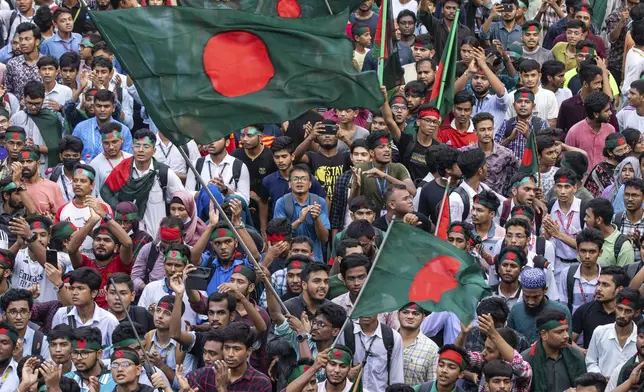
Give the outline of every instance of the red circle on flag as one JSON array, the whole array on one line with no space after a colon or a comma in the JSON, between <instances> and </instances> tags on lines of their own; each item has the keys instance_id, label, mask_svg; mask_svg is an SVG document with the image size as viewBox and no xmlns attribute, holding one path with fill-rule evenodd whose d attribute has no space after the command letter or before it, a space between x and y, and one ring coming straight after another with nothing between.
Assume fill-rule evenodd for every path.
<instances>
[{"instance_id":1,"label":"red circle on flag","mask_svg":"<svg viewBox=\"0 0 644 392\"><path fill-rule=\"evenodd\" d=\"M231 31L218 34L209 39L204 50L203 58L205 71L211 81L214 90L220 94L229 97L241 96L262 90L275 75L275 71L264 42L255 34L243 31ZM238 78L234 75L243 75L243 78Z\"/></svg>"},{"instance_id":2,"label":"red circle on flag","mask_svg":"<svg viewBox=\"0 0 644 392\"><path fill-rule=\"evenodd\" d=\"M293 261L291 265L292 265L293 269L297 269L301 268L301 264L300 262L296 260L297 261Z\"/></svg>"},{"instance_id":3,"label":"red circle on flag","mask_svg":"<svg viewBox=\"0 0 644 392\"><path fill-rule=\"evenodd\" d=\"M526 147L523 154L521 166L528 167L532 165L533 157L533 153L531 149L527 147Z\"/></svg>"},{"instance_id":4,"label":"red circle on flag","mask_svg":"<svg viewBox=\"0 0 644 392\"><path fill-rule=\"evenodd\" d=\"M117 358L123 358L124 356L124 351L120 350L114 353L114 357Z\"/></svg>"},{"instance_id":5,"label":"red circle on flag","mask_svg":"<svg viewBox=\"0 0 644 392\"><path fill-rule=\"evenodd\" d=\"M299 18L301 15L301 9L299 4L297 0L279 0L276 7L278 16L285 18Z\"/></svg>"},{"instance_id":6,"label":"red circle on flag","mask_svg":"<svg viewBox=\"0 0 644 392\"><path fill-rule=\"evenodd\" d=\"M76 342L77 347L81 349L85 348L87 344L87 341L84 339L78 339Z\"/></svg>"},{"instance_id":7,"label":"red circle on flag","mask_svg":"<svg viewBox=\"0 0 644 392\"><path fill-rule=\"evenodd\" d=\"M409 302L417 302L431 301L438 302L443 294L448 291L455 289L459 285L455 277L460 268L460 262L452 256L441 255L434 258L429 261L419 270L414 279L408 293Z\"/></svg>"}]
</instances>

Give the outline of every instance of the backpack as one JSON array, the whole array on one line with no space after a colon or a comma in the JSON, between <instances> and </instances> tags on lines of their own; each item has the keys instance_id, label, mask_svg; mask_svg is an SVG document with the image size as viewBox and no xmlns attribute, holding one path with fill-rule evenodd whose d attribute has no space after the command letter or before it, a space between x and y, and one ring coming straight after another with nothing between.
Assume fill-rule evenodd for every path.
<instances>
[{"instance_id":1,"label":"backpack","mask_svg":"<svg viewBox=\"0 0 644 392\"><path fill-rule=\"evenodd\" d=\"M622 228L623 221L625 214L624 210L619 212L615 213L612 220L612 224L614 224L618 227L616 228L621 231L621 226Z\"/></svg>"},{"instance_id":2,"label":"backpack","mask_svg":"<svg viewBox=\"0 0 644 392\"><path fill-rule=\"evenodd\" d=\"M573 313L573 301L574 283L575 279L574 276L580 263L570 263L566 279L566 284L568 296L567 306L570 312Z\"/></svg>"},{"instance_id":3,"label":"backpack","mask_svg":"<svg viewBox=\"0 0 644 392\"><path fill-rule=\"evenodd\" d=\"M292 193L289 193L283 196L284 208L287 219L288 218L291 222L294 215L295 205L295 201L294 197ZM318 204L322 204L321 200L323 200L321 197L313 193L309 193L309 205L313 205L316 201Z\"/></svg>"},{"instance_id":4,"label":"backpack","mask_svg":"<svg viewBox=\"0 0 644 392\"><path fill-rule=\"evenodd\" d=\"M76 321L74 317L70 315L68 315L67 318L67 323L71 328L75 330L77 328ZM67 306L66 309L67 313L69 314L73 308L73 306Z\"/></svg>"},{"instance_id":5,"label":"backpack","mask_svg":"<svg viewBox=\"0 0 644 392\"><path fill-rule=\"evenodd\" d=\"M387 352L387 385L390 385L390 376L391 360L392 354L394 347L394 338L393 331L390 327L385 324L380 323L382 334L383 343ZM353 322L349 322L343 333L345 346L349 348L351 352L355 353L355 338L354 331ZM363 365L365 364L368 358L368 354L363 361Z\"/></svg>"},{"instance_id":6,"label":"backpack","mask_svg":"<svg viewBox=\"0 0 644 392\"><path fill-rule=\"evenodd\" d=\"M13 10L10 17L7 34L7 42L5 42L4 37L5 32L4 30L4 26L0 25L0 42L2 46L5 46L11 39L12 38L8 35L11 33L11 28L15 21L18 16L18 11L14 10L14 6L12 1L11 0L7 1L9 8Z\"/></svg>"},{"instance_id":7,"label":"backpack","mask_svg":"<svg viewBox=\"0 0 644 392\"><path fill-rule=\"evenodd\" d=\"M158 246L153 243L151 243L151 248L146 261L146 273L143 278L144 283L149 283L149 280L150 274L153 269L160 252L160 250Z\"/></svg>"},{"instance_id":8,"label":"backpack","mask_svg":"<svg viewBox=\"0 0 644 392\"><path fill-rule=\"evenodd\" d=\"M537 132L537 131L541 130L541 123L542 119L541 118L536 116L532 116L531 122L530 125L531 131ZM512 132L509 127L506 129L504 137L506 138L509 137ZM517 117L514 117L507 121L510 123L517 120Z\"/></svg>"},{"instance_id":9,"label":"backpack","mask_svg":"<svg viewBox=\"0 0 644 392\"><path fill-rule=\"evenodd\" d=\"M537 236L536 241L535 253L539 256L544 256L545 254L546 241L545 237Z\"/></svg>"},{"instance_id":10,"label":"backpack","mask_svg":"<svg viewBox=\"0 0 644 392\"><path fill-rule=\"evenodd\" d=\"M156 330L152 330L147 332L144 338L144 348L146 352L150 352L152 345L152 340L154 336ZM184 362L185 354L176 344L174 350L175 361L176 365L180 365Z\"/></svg>"},{"instance_id":11,"label":"backpack","mask_svg":"<svg viewBox=\"0 0 644 392\"><path fill-rule=\"evenodd\" d=\"M502 210L499 218L499 222L500 226L504 227L506 222L510 217L511 210L510 206L511 204L512 198L507 198L502 204Z\"/></svg>"},{"instance_id":12,"label":"backpack","mask_svg":"<svg viewBox=\"0 0 644 392\"><path fill-rule=\"evenodd\" d=\"M232 177L228 184L234 183L235 189L237 189L238 184L241 174L243 163L240 159L234 158L232 170ZM201 174L205 161L205 157L199 157L196 162L196 169L197 173ZM200 192L201 184L197 180L195 190Z\"/></svg>"},{"instance_id":13,"label":"backpack","mask_svg":"<svg viewBox=\"0 0 644 392\"><path fill-rule=\"evenodd\" d=\"M466 190L460 186L456 186L458 187L453 188L451 192L454 192L458 194L461 198L463 202L463 211L461 219L462 222L465 222L469 214L470 210L470 197Z\"/></svg>"},{"instance_id":14,"label":"backpack","mask_svg":"<svg viewBox=\"0 0 644 392\"><path fill-rule=\"evenodd\" d=\"M61 176L63 172L63 164L60 164L56 165L50 175L49 180L56 183Z\"/></svg>"},{"instance_id":15,"label":"backpack","mask_svg":"<svg viewBox=\"0 0 644 392\"><path fill-rule=\"evenodd\" d=\"M630 280L632 280L634 276L638 273L642 266L642 262L637 262L629 264L626 267L626 273Z\"/></svg>"}]
</instances>

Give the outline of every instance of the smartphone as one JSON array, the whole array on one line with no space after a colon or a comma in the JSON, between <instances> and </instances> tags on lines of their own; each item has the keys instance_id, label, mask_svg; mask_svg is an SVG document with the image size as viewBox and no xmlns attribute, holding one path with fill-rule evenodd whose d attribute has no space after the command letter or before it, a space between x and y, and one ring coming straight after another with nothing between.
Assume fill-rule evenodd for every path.
<instances>
[{"instance_id":1,"label":"smartphone","mask_svg":"<svg viewBox=\"0 0 644 392\"><path fill-rule=\"evenodd\" d=\"M207 289L210 278L210 268L202 267L197 267L196 270L188 274L187 278L185 282L185 288L188 289L203 291L206 291Z\"/></svg>"},{"instance_id":2,"label":"smartphone","mask_svg":"<svg viewBox=\"0 0 644 392\"><path fill-rule=\"evenodd\" d=\"M58 269L58 252L53 250L46 250L46 263L47 263L54 266Z\"/></svg>"},{"instance_id":3,"label":"smartphone","mask_svg":"<svg viewBox=\"0 0 644 392\"><path fill-rule=\"evenodd\" d=\"M339 126L336 124L323 124L324 132L325 133L330 134L334 134L338 132Z\"/></svg>"},{"instance_id":4,"label":"smartphone","mask_svg":"<svg viewBox=\"0 0 644 392\"><path fill-rule=\"evenodd\" d=\"M502 12L513 12L514 10L514 8L512 4L500 4L501 13Z\"/></svg>"}]
</instances>

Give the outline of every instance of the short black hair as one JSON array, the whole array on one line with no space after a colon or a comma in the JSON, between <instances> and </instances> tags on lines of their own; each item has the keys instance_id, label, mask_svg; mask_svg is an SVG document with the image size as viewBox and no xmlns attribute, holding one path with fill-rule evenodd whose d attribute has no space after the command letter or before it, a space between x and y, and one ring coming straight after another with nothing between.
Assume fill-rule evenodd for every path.
<instances>
[{"instance_id":1,"label":"short black hair","mask_svg":"<svg viewBox=\"0 0 644 392\"><path fill-rule=\"evenodd\" d=\"M415 12L406 9L402 9L396 17L396 22L399 23L402 18L406 16L412 17L414 21L415 24L416 22L416 16Z\"/></svg>"},{"instance_id":2,"label":"short black hair","mask_svg":"<svg viewBox=\"0 0 644 392\"><path fill-rule=\"evenodd\" d=\"M306 236L295 236L291 241L291 246L295 244L299 244L306 243L313 251L313 247L314 245L312 239Z\"/></svg>"},{"instance_id":3,"label":"short black hair","mask_svg":"<svg viewBox=\"0 0 644 392\"><path fill-rule=\"evenodd\" d=\"M66 135L61 138L58 146L61 153L65 151L70 150L76 153L82 153L84 146L82 140L75 136L70 135Z\"/></svg>"},{"instance_id":4,"label":"short black hair","mask_svg":"<svg viewBox=\"0 0 644 392\"><path fill-rule=\"evenodd\" d=\"M495 323L496 322L505 324L509 316L510 311L508 306L504 298L497 296L490 296L485 298L480 301L476 308L476 312L478 316L485 314L490 314Z\"/></svg>"},{"instance_id":5,"label":"short black hair","mask_svg":"<svg viewBox=\"0 0 644 392\"><path fill-rule=\"evenodd\" d=\"M91 291L96 291L100 290L102 282L102 278L97 270L87 267L82 267L72 271L70 274L70 284L78 283L87 285Z\"/></svg>"},{"instance_id":6,"label":"short black hair","mask_svg":"<svg viewBox=\"0 0 644 392\"><path fill-rule=\"evenodd\" d=\"M52 14L49 7L39 7L36 11L32 19L32 23L34 23L38 27L40 31L48 31L53 25L53 21Z\"/></svg>"},{"instance_id":7,"label":"short black hair","mask_svg":"<svg viewBox=\"0 0 644 392\"><path fill-rule=\"evenodd\" d=\"M438 172L441 177L447 177L447 169L452 169L457 162L459 153L459 151L451 147L444 144L437 145L431 145L430 150L435 146L437 147L432 151L432 155L434 156L435 160L436 171ZM428 150L428 154L430 153Z\"/></svg>"},{"instance_id":8,"label":"short black hair","mask_svg":"<svg viewBox=\"0 0 644 392\"><path fill-rule=\"evenodd\" d=\"M455 351L459 353L463 359L466 368L469 364L469 355L468 353L465 349L454 344L444 344L438 351L439 355L446 351Z\"/></svg>"},{"instance_id":9,"label":"short black hair","mask_svg":"<svg viewBox=\"0 0 644 392\"><path fill-rule=\"evenodd\" d=\"M552 320L557 321L566 320L566 315L563 311L553 308L546 308L541 314L537 316L535 320L535 324L537 327L542 325L547 322Z\"/></svg>"},{"instance_id":10,"label":"short black hair","mask_svg":"<svg viewBox=\"0 0 644 392\"><path fill-rule=\"evenodd\" d=\"M617 304L621 303L625 299L630 301L638 311L638 314L641 309L641 296L639 290L628 287L624 287L616 296L616 302Z\"/></svg>"},{"instance_id":11,"label":"short black hair","mask_svg":"<svg viewBox=\"0 0 644 392\"><path fill-rule=\"evenodd\" d=\"M126 273L120 272L116 272L111 275L106 284L106 289L108 289L112 285L112 281L116 284L126 284L130 292L134 292L134 286L133 281L130 275Z\"/></svg>"},{"instance_id":12,"label":"short black hair","mask_svg":"<svg viewBox=\"0 0 644 392\"><path fill-rule=\"evenodd\" d=\"M492 205L491 209L484 205L485 208L496 214L497 211L501 203L496 195L492 190L488 189L484 189L484 190L475 195L474 200L480 199L487 202L487 203Z\"/></svg>"},{"instance_id":13,"label":"short black hair","mask_svg":"<svg viewBox=\"0 0 644 392\"><path fill-rule=\"evenodd\" d=\"M136 339L136 335L137 333L139 337L143 337L147 332L144 327L140 324L136 322L130 323L124 322L117 325L112 333L112 343L116 344L126 340L132 339ZM137 331L135 335L135 330Z\"/></svg>"},{"instance_id":14,"label":"short black hair","mask_svg":"<svg viewBox=\"0 0 644 392\"><path fill-rule=\"evenodd\" d=\"M349 211L354 213L363 207L372 211L376 211L376 206L374 201L370 198L363 195L360 195L350 200L349 205Z\"/></svg>"},{"instance_id":15,"label":"short black hair","mask_svg":"<svg viewBox=\"0 0 644 392\"><path fill-rule=\"evenodd\" d=\"M587 242L594 243L601 250L604 242L604 238L601 232L594 228L586 227L577 234L576 238L576 242L578 247L583 243Z\"/></svg>"},{"instance_id":16,"label":"short black hair","mask_svg":"<svg viewBox=\"0 0 644 392\"><path fill-rule=\"evenodd\" d=\"M587 372L577 377L574 381L575 386L589 387L594 386L597 392L604 392L607 385L607 381L605 376L600 373L592 372Z\"/></svg>"},{"instance_id":17,"label":"short black hair","mask_svg":"<svg viewBox=\"0 0 644 392\"><path fill-rule=\"evenodd\" d=\"M624 182L624 187L626 188L628 187L633 188L639 190L643 195L644 193L644 180L640 178L632 178Z\"/></svg>"},{"instance_id":18,"label":"short black hair","mask_svg":"<svg viewBox=\"0 0 644 392\"><path fill-rule=\"evenodd\" d=\"M223 342L232 342L239 343L243 344L246 348L251 348L255 340L255 333L253 329L248 325L242 322L233 322L226 327L222 332Z\"/></svg>"},{"instance_id":19,"label":"short black hair","mask_svg":"<svg viewBox=\"0 0 644 392\"><path fill-rule=\"evenodd\" d=\"M39 69L46 66L53 66L57 69L59 69L59 64L56 58L55 57L46 55L39 58L36 64L37 68Z\"/></svg>"},{"instance_id":20,"label":"short black hair","mask_svg":"<svg viewBox=\"0 0 644 392\"><path fill-rule=\"evenodd\" d=\"M540 74L541 70L541 65L536 60L530 59L523 59L519 65L519 72L522 73L530 72L535 70L539 72Z\"/></svg>"},{"instance_id":21,"label":"short black hair","mask_svg":"<svg viewBox=\"0 0 644 392\"><path fill-rule=\"evenodd\" d=\"M611 99L608 95L601 91L597 91L590 93L583 101L585 112L588 118L593 119L595 114L600 113L606 106L610 104Z\"/></svg>"},{"instance_id":22,"label":"short black hair","mask_svg":"<svg viewBox=\"0 0 644 392\"><path fill-rule=\"evenodd\" d=\"M398 383L388 385L385 391L386 392L414 392L414 388L406 384Z\"/></svg>"},{"instance_id":23,"label":"short black hair","mask_svg":"<svg viewBox=\"0 0 644 392\"><path fill-rule=\"evenodd\" d=\"M364 267L367 272L369 271L370 263L368 257L363 254L355 253L357 254L351 254L344 257L340 266L340 272L342 276L346 277L346 272L350 269Z\"/></svg>"},{"instance_id":24,"label":"short black hair","mask_svg":"<svg viewBox=\"0 0 644 392\"><path fill-rule=\"evenodd\" d=\"M63 7L58 7L54 12L52 18L55 21L57 21L58 17L62 14L67 13L65 14L73 15L70 9Z\"/></svg>"},{"instance_id":25,"label":"short black hair","mask_svg":"<svg viewBox=\"0 0 644 392\"><path fill-rule=\"evenodd\" d=\"M114 104L115 102L115 97L114 93L107 89L99 89L94 96L94 102L98 101L105 102L109 101L110 103Z\"/></svg>"},{"instance_id":26,"label":"short black hair","mask_svg":"<svg viewBox=\"0 0 644 392\"><path fill-rule=\"evenodd\" d=\"M556 75L561 73L565 71L565 66L562 62L555 60L548 60L543 63L541 69L542 74L541 79L541 83L544 85L548 83L548 78L549 76L554 78Z\"/></svg>"},{"instance_id":27,"label":"short black hair","mask_svg":"<svg viewBox=\"0 0 644 392\"><path fill-rule=\"evenodd\" d=\"M111 55L113 55L113 53L106 42L102 40L100 41L95 43L91 50L92 56L96 56L94 55L99 51L104 51L110 54ZM98 56L101 57L103 56Z\"/></svg>"},{"instance_id":28,"label":"short black hair","mask_svg":"<svg viewBox=\"0 0 644 392\"><path fill-rule=\"evenodd\" d=\"M271 150L274 154L279 151L286 150L289 154L293 153L295 148L294 143L292 138L288 136L278 136L273 142L271 146Z\"/></svg>"},{"instance_id":29,"label":"short black hair","mask_svg":"<svg viewBox=\"0 0 644 392\"><path fill-rule=\"evenodd\" d=\"M27 301L28 308L31 312L34 300L31 292L25 289L17 288L10 288L0 299L0 309L2 309L2 312L5 313L12 302L19 301Z\"/></svg>"},{"instance_id":30,"label":"short black hair","mask_svg":"<svg viewBox=\"0 0 644 392\"><path fill-rule=\"evenodd\" d=\"M101 56L99 56L92 59L92 65L91 67L94 71L97 67L106 68L110 71L114 70L113 69L113 63L108 58Z\"/></svg>"},{"instance_id":31,"label":"short black hair","mask_svg":"<svg viewBox=\"0 0 644 392\"><path fill-rule=\"evenodd\" d=\"M486 363L483 368L483 373L488 384L494 377L506 377L512 379L513 377L513 371L512 366L508 363L500 359L495 359Z\"/></svg>"},{"instance_id":32,"label":"short black hair","mask_svg":"<svg viewBox=\"0 0 644 392\"><path fill-rule=\"evenodd\" d=\"M208 303L213 302L219 303L220 302L227 301L227 309L231 314L235 311L237 302L236 297L228 293L214 292L208 296Z\"/></svg>"},{"instance_id":33,"label":"short black hair","mask_svg":"<svg viewBox=\"0 0 644 392\"><path fill-rule=\"evenodd\" d=\"M599 275L608 275L612 276L614 282L617 287L626 287L630 284L630 279L627 274L624 268L617 266L611 265L613 266L607 266L602 268Z\"/></svg>"},{"instance_id":34,"label":"short black hair","mask_svg":"<svg viewBox=\"0 0 644 392\"><path fill-rule=\"evenodd\" d=\"M361 246L358 240L353 238L343 238L339 243L336 249L336 256L344 258L345 256L346 258L346 251L348 248L352 248L359 247Z\"/></svg>"},{"instance_id":35,"label":"short black hair","mask_svg":"<svg viewBox=\"0 0 644 392\"><path fill-rule=\"evenodd\" d=\"M74 338L79 340L84 339L84 340L93 341L101 343L102 341L102 333L100 329L96 327L88 326L82 326L74 329Z\"/></svg>"},{"instance_id":36,"label":"short black hair","mask_svg":"<svg viewBox=\"0 0 644 392\"><path fill-rule=\"evenodd\" d=\"M536 138L537 150L539 155L543 153L543 151L549 148L551 148L555 146L555 141L552 137L543 135L538 135Z\"/></svg>"},{"instance_id":37,"label":"short black hair","mask_svg":"<svg viewBox=\"0 0 644 392\"><path fill-rule=\"evenodd\" d=\"M491 114L487 112L480 112L473 116L472 121L475 130L477 126L480 122L488 120L492 122L494 126L494 116Z\"/></svg>"},{"instance_id":38,"label":"short black hair","mask_svg":"<svg viewBox=\"0 0 644 392\"><path fill-rule=\"evenodd\" d=\"M55 340L61 339L70 340L74 337L75 333L73 328L67 324L60 324L55 327L51 329L47 335L47 339L50 343Z\"/></svg>"},{"instance_id":39,"label":"short black hair","mask_svg":"<svg viewBox=\"0 0 644 392\"><path fill-rule=\"evenodd\" d=\"M596 198L588 201L587 209L592 209L593 215L602 219L605 225L610 225L614 214L614 209L612 204L609 200L602 198Z\"/></svg>"},{"instance_id":40,"label":"short black hair","mask_svg":"<svg viewBox=\"0 0 644 392\"><path fill-rule=\"evenodd\" d=\"M297 171L299 172L303 172L309 175L311 174L309 168L304 164L300 164L302 163L294 165L293 166L289 173L289 181L293 172Z\"/></svg>"},{"instance_id":41,"label":"short black hair","mask_svg":"<svg viewBox=\"0 0 644 392\"><path fill-rule=\"evenodd\" d=\"M16 27L15 31L15 35L19 35L24 32L30 31L34 32L33 33L34 38L39 40L42 38L41 33L41 31L37 25L33 23L29 22L22 22Z\"/></svg>"},{"instance_id":42,"label":"short black hair","mask_svg":"<svg viewBox=\"0 0 644 392\"><path fill-rule=\"evenodd\" d=\"M290 220L286 218L273 218L267 223L266 230L267 235L275 234L279 234L290 235L292 231L292 228Z\"/></svg>"},{"instance_id":43,"label":"short black hair","mask_svg":"<svg viewBox=\"0 0 644 392\"><path fill-rule=\"evenodd\" d=\"M369 239L375 238L375 229L371 223L366 220L361 219L355 220L349 224L345 230L344 235L349 238L360 239L363 235Z\"/></svg>"},{"instance_id":44,"label":"short black hair","mask_svg":"<svg viewBox=\"0 0 644 392\"><path fill-rule=\"evenodd\" d=\"M525 219L515 218L511 218L506 221L506 222L505 226L506 232L509 227L517 226L522 227L525 231L527 236L529 237L532 233L532 229L530 223L526 222L526 220Z\"/></svg>"},{"instance_id":45,"label":"short black hair","mask_svg":"<svg viewBox=\"0 0 644 392\"><path fill-rule=\"evenodd\" d=\"M576 19L569 19L567 23L566 24L566 30L569 29L582 29L582 33L583 32L589 31L586 25L581 21Z\"/></svg>"},{"instance_id":46,"label":"short black hair","mask_svg":"<svg viewBox=\"0 0 644 392\"><path fill-rule=\"evenodd\" d=\"M23 92L24 96L34 99L40 98L44 99L45 95L45 89L43 83L35 80L31 80L24 85Z\"/></svg>"},{"instance_id":47,"label":"short black hair","mask_svg":"<svg viewBox=\"0 0 644 392\"><path fill-rule=\"evenodd\" d=\"M465 103L469 102L473 107L475 103L475 98L473 94L469 91L465 89L458 91L454 96L454 105Z\"/></svg>"},{"instance_id":48,"label":"short black hair","mask_svg":"<svg viewBox=\"0 0 644 392\"><path fill-rule=\"evenodd\" d=\"M304 282L308 282L310 275L315 272L323 271L328 274L329 269L326 265L318 262L313 262L315 263L310 263L306 265L303 269L301 273L301 281Z\"/></svg>"},{"instance_id":49,"label":"short black hair","mask_svg":"<svg viewBox=\"0 0 644 392\"><path fill-rule=\"evenodd\" d=\"M457 159L457 163L463 175L467 179L472 178L485 163L486 161L485 153L479 149L474 149L463 152L460 152Z\"/></svg>"},{"instance_id":50,"label":"short black hair","mask_svg":"<svg viewBox=\"0 0 644 392\"><path fill-rule=\"evenodd\" d=\"M346 310L341 306L332 302L328 302L328 303L321 305L316 312L316 316L321 315L327 319L331 324L333 328L342 328L347 316Z\"/></svg>"},{"instance_id":51,"label":"short black hair","mask_svg":"<svg viewBox=\"0 0 644 392\"><path fill-rule=\"evenodd\" d=\"M118 122L110 121L100 126L99 131L99 133L104 134L109 134L115 131L120 133L122 130L121 126Z\"/></svg>"}]
</instances>

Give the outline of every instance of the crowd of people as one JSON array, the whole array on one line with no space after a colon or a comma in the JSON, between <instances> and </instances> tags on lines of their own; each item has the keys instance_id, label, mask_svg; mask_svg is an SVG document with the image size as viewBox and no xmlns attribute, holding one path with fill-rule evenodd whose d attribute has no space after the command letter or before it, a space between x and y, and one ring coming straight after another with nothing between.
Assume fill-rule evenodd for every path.
<instances>
[{"instance_id":1,"label":"crowd of people","mask_svg":"<svg viewBox=\"0 0 644 392\"><path fill-rule=\"evenodd\" d=\"M359 107L319 107L279 124L253 124L202 144L175 145L149 116L134 83L93 24L88 13L144 6L178 6L174 1L152 0L1 0L0 15L0 392L134 392L317 391L422 392L620 392L644 390L644 268L644 79L644 5L637 0L467 0L391 0L398 53L404 75L394 90L382 88L384 103L378 112ZM434 236L445 206L451 216L446 242L472 255L492 294L472 303L473 323L464 323L450 311L431 312L414 302L367 317L350 318L392 220L396 219ZM350 15L346 39L353 41L356 72L376 70L380 53L372 47L379 20L379 4L366 0ZM453 105L446 117L426 99L441 86L436 74L452 28L458 28Z\"/></svg>"}]
</instances>

